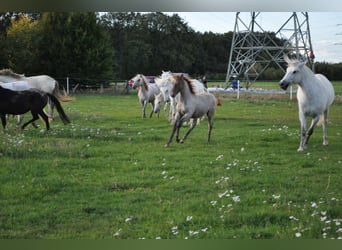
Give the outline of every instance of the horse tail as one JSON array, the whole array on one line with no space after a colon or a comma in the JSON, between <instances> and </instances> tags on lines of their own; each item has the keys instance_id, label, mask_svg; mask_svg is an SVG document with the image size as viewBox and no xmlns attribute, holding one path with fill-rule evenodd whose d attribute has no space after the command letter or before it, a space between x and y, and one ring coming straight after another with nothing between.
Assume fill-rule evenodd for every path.
<instances>
[{"instance_id":1,"label":"horse tail","mask_svg":"<svg viewBox=\"0 0 342 250\"><path fill-rule=\"evenodd\" d=\"M55 105L59 114L59 115L61 119L65 125L69 123L70 123L70 119L68 117L65 113L59 101L54 95L47 93L46 93L50 99Z\"/></svg>"},{"instance_id":2,"label":"horse tail","mask_svg":"<svg viewBox=\"0 0 342 250\"><path fill-rule=\"evenodd\" d=\"M218 106L222 106L222 102L220 98L217 98L216 101L216 105Z\"/></svg>"},{"instance_id":3,"label":"horse tail","mask_svg":"<svg viewBox=\"0 0 342 250\"><path fill-rule=\"evenodd\" d=\"M66 102L73 101L73 98L67 97L65 93L63 96L60 92L59 87L59 82L55 80L55 86L52 93L57 99L58 97L58 100L62 102Z\"/></svg>"}]
</instances>

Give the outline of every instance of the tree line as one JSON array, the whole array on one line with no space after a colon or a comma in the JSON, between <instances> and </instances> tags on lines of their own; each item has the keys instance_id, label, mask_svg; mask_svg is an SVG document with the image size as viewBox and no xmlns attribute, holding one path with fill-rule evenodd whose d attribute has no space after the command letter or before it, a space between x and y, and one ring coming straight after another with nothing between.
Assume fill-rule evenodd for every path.
<instances>
[{"instance_id":1,"label":"tree line","mask_svg":"<svg viewBox=\"0 0 342 250\"><path fill-rule=\"evenodd\" d=\"M138 13L132 12L116 13L70 12L25 13L2 12L0 16L0 68L10 68L19 73L25 73L26 75L47 74L57 78L69 77L73 80L87 84L109 83L115 79L128 79L138 73L142 73L146 75L160 75L162 70L171 70L175 72L186 72L195 77L206 75L209 80L225 80L233 32L229 31L223 34L208 32L203 33L194 31L185 21L176 14L170 16L160 12L152 13ZM317 72L325 73L331 80L342 79L342 64L331 64L319 61L315 66ZM268 68L259 79L268 80L278 80L282 73L277 68Z\"/></svg>"}]
</instances>

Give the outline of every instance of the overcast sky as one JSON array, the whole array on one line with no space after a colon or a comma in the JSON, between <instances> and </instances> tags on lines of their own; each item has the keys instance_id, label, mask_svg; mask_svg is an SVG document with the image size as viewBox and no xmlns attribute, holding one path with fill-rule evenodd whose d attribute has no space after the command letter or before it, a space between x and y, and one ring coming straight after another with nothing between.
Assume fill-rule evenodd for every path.
<instances>
[{"instance_id":1,"label":"overcast sky","mask_svg":"<svg viewBox=\"0 0 342 250\"><path fill-rule=\"evenodd\" d=\"M309 21L312 44L314 52L316 57L315 61L322 61L335 63L342 62L342 12L309 12ZM209 31L216 33L223 33L234 30L234 27L236 12L168 12L165 14L171 14L176 13L191 27L196 31L202 32ZM264 30L277 32L283 24L291 17L292 13L290 12L262 12L259 16L257 20ZM247 23L250 18L250 12L243 12L239 15ZM300 13L297 13L298 17L301 17Z\"/></svg>"}]
</instances>

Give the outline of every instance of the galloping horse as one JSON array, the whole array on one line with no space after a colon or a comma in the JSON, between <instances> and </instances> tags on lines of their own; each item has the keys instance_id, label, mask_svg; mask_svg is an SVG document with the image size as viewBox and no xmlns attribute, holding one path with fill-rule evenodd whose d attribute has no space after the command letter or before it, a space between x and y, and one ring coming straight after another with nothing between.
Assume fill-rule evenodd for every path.
<instances>
[{"instance_id":1,"label":"galloping horse","mask_svg":"<svg viewBox=\"0 0 342 250\"><path fill-rule=\"evenodd\" d=\"M170 71L162 71L162 73L161 77L157 78L155 78L155 81L159 88L163 96L160 96L156 97L155 102L154 111L157 112L160 110L162 104L161 100L164 99L165 103L164 111L166 111L167 104L170 103L170 105L171 121L174 122L174 120L176 112L176 107L177 103L179 100L179 95L174 96L176 97L171 97L170 94L173 84L172 83L174 74ZM207 92L207 90L202 83L195 79L192 79L188 78L194 88L195 93L199 94L197 93Z\"/></svg>"},{"instance_id":2,"label":"galloping horse","mask_svg":"<svg viewBox=\"0 0 342 250\"><path fill-rule=\"evenodd\" d=\"M59 89L59 85L57 81L51 77L47 75L41 75L26 77L24 75L15 73L10 69L2 69L0 72L0 82L7 83L12 83L13 88L12 86L11 90L23 90L16 87L17 84L23 84L23 82L27 82L28 89L34 88L53 95L59 100L63 102L72 100L60 94ZM49 116L52 117L53 113L54 102L49 99L48 106L49 107L48 112Z\"/></svg>"},{"instance_id":3,"label":"galloping horse","mask_svg":"<svg viewBox=\"0 0 342 250\"><path fill-rule=\"evenodd\" d=\"M48 117L43 110L47 103L49 98L55 104L60 117L64 124L70 123L69 119L65 113L57 98L51 94L32 89L33 90L15 91L10 90L4 88L0 86L0 114L3 128L6 129L6 114L12 114L14 115L23 114L31 110L32 119L22 125L22 130L29 124L40 118L39 115L43 118L47 130L49 130L49 126Z\"/></svg>"},{"instance_id":4,"label":"galloping horse","mask_svg":"<svg viewBox=\"0 0 342 250\"><path fill-rule=\"evenodd\" d=\"M151 103L152 107L152 110L150 114L150 118L152 117L154 110L154 103L155 95L159 94L161 92L160 91L156 84L149 84L148 81L145 76L141 74L137 74L136 76L131 79L128 83L131 87L136 88L138 88L138 98L141 104L142 108L142 119L146 118L146 108L148 103ZM157 112L158 114L158 118L159 116L159 112Z\"/></svg>"},{"instance_id":5,"label":"galloping horse","mask_svg":"<svg viewBox=\"0 0 342 250\"><path fill-rule=\"evenodd\" d=\"M171 97L175 97L180 92L180 100L177 104L177 110L173 127L170 137L168 141L165 146L168 147L172 141L173 137L176 131L176 142L183 143L196 125L196 119L201 117L207 114L208 120L208 143L210 143L211 135L211 131L213 127L213 120L217 104L215 96L209 92L205 92L198 94L195 93L193 85L191 84L191 80L185 77L181 74L173 77L173 87L170 93ZM181 126L183 122L187 121L192 118L189 129L181 140L179 138L179 131Z\"/></svg>"},{"instance_id":6,"label":"galloping horse","mask_svg":"<svg viewBox=\"0 0 342 250\"><path fill-rule=\"evenodd\" d=\"M299 111L299 118L301 125L301 139L298 151L303 151L308 143L309 139L313 132L314 128L319 121L322 121L323 135L323 145L328 145L326 125L327 125L327 120L329 108L334 99L334 89L330 81L326 77L321 74L314 74L306 65L305 67L306 62L301 62L297 60L290 60L286 55L284 58L288 65L285 75L279 83L281 88L285 90L293 83L298 83L298 88L297 95ZM306 131L306 117L311 115L312 121L308 131Z\"/></svg>"}]
</instances>

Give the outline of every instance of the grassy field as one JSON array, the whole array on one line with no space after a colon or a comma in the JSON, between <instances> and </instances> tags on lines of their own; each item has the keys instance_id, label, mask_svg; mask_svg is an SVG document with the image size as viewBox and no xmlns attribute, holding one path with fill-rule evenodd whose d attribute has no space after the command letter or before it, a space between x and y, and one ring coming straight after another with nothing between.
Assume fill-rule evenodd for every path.
<instances>
[{"instance_id":1,"label":"grassy field","mask_svg":"<svg viewBox=\"0 0 342 250\"><path fill-rule=\"evenodd\" d=\"M299 136L299 125L296 102L283 98L257 96L252 98L238 100L230 96L221 96L223 107L217 107L211 145L206 143L207 125L205 120L195 129L184 144L173 142L169 148L164 147L171 131L171 126L164 117L141 120L140 108L136 94L122 96L102 95L78 95L75 101L62 104L73 122L65 127L58 118L51 123L51 130L46 132L41 121L39 130L30 126L24 131L16 131L14 118L8 122L8 130L1 134L0 153L0 238L89 239L157 239L183 239L187 238L222 239L279 238L283 239L342 238L341 175L342 159L341 102L336 102L331 108L328 131L330 145L323 148L321 128L317 128L306 151L298 154Z\"/></svg>"}]
</instances>

